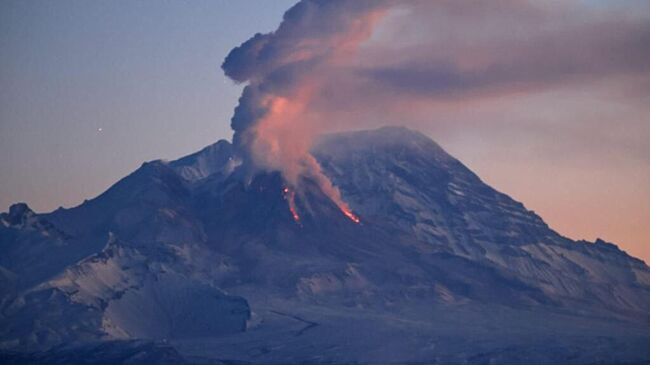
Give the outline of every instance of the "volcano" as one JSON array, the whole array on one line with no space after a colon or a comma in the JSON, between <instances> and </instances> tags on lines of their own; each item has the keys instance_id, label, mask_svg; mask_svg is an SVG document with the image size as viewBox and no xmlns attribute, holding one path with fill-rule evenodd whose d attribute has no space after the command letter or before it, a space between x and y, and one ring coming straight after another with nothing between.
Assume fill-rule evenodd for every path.
<instances>
[{"instance_id":1,"label":"volcano","mask_svg":"<svg viewBox=\"0 0 650 365\"><path fill-rule=\"evenodd\" d=\"M326 135L311 150L358 220L349 217L307 177L296 191L289 190L279 172L247 173L231 143L224 140L176 161L150 161L97 197L73 208L39 214L21 202L0 216L0 358L5 363L194 363L523 363L642 363L650 359L650 270L646 264L605 241L574 241L552 230L538 215L491 187L425 135L400 127Z\"/></svg>"}]
</instances>

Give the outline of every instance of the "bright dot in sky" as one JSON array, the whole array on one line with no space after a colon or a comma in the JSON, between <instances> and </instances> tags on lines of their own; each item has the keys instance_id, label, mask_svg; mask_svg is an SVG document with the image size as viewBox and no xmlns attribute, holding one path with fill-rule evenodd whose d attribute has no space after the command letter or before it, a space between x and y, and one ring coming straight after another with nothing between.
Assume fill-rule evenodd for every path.
<instances>
[{"instance_id":1,"label":"bright dot in sky","mask_svg":"<svg viewBox=\"0 0 650 365\"><path fill-rule=\"evenodd\" d=\"M99 129L98 127L98 132L102 132L103 129L100 127Z\"/></svg>"}]
</instances>

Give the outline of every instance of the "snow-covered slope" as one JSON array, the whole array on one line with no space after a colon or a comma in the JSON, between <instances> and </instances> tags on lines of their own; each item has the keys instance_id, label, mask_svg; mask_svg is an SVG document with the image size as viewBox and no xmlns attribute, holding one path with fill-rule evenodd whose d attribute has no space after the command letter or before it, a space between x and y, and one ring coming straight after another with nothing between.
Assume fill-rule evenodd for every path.
<instances>
[{"instance_id":1,"label":"snow-covered slope","mask_svg":"<svg viewBox=\"0 0 650 365\"><path fill-rule=\"evenodd\" d=\"M636 361L649 355L639 349L650 337L650 268L608 242L573 242L549 228L540 217L512 199L490 187L426 136L408 129L390 128L325 136L312 151L362 223L353 223L307 178L294 198L301 222L294 221L279 173L248 174L229 143L223 140L179 161L150 161L99 196L75 208L35 215L26 205L17 205L1 216L0 235L0 344L7 349L31 350L84 341L168 339L185 355L249 361L426 361L459 362L534 359L550 361L547 351L578 353L594 345L611 350L609 359ZM577 363L600 359L592 354L572 358Z\"/></svg>"},{"instance_id":2,"label":"snow-covered slope","mask_svg":"<svg viewBox=\"0 0 650 365\"><path fill-rule=\"evenodd\" d=\"M445 252L480 263L506 273L530 286L542 291L547 299L558 304L586 306L598 304L612 310L631 310L647 316L650 279L648 268L642 261L631 257L612 244L599 240L594 243L572 241L551 230L540 217L506 195L498 192L483 183L478 177L425 136L405 129L387 128L379 131L361 132L327 138L318 149L317 154L326 171L345 192L348 200L366 219L404 231L425 243L426 251Z\"/></svg>"}]
</instances>

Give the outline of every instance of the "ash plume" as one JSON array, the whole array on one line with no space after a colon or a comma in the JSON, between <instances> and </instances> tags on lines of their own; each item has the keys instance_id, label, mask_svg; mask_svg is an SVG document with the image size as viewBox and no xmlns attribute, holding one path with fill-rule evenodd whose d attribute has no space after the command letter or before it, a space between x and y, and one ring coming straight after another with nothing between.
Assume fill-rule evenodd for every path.
<instances>
[{"instance_id":1,"label":"ash plume","mask_svg":"<svg viewBox=\"0 0 650 365\"><path fill-rule=\"evenodd\" d=\"M483 1L471 0L302 0L286 12L278 29L268 34L257 34L230 52L222 65L225 74L236 82L246 84L232 118L233 142L249 169L281 172L287 184L300 195L300 178L306 177L316 181L324 192L345 212L349 211L338 190L327 178L309 152L315 137L325 132L370 127L397 122L440 133L476 123L473 108L494 109L496 115L505 115L524 96L543 100L547 91L579 96L579 87L588 87L593 97L618 93L635 96L628 100L647 99L650 76L647 60L650 55L650 6L638 2L626 7L583 2L508 0ZM510 122L503 118L486 122L495 129L515 130L535 120ZM599 128L586 128L583 135L599 139ZM632 119L630 128L646 134L644 125ZM565 123L568 130L582 122L573 118ZM644 111L646 103L630 105L637 112ZM532 115L548 111L526 111ZM575 150L575 142L566 149Z\"/></svg>"},{"instance_id":2,"label":"ash plume","mask_svg":"<svg viewBox=\"0 0 650 365\"><path fill-rule=\"evenodd\" d=\"M322 172L317 161L309 152L314 136L323 132L321 117L309 105L323 90L323 85L334 68L352 59L360 43L369 38L374 25L385 12L386 1L368 0L303 0L285 13L282 23L276 31L268 34L258 34L231 51L221 66L227 75L236 82L247 83L232 119L233 141L249 165L256 169L280 171L287 183L297 189L302 176L313 179L347 216L356 221L337 189Z\"/></svg>"}]
</instances>

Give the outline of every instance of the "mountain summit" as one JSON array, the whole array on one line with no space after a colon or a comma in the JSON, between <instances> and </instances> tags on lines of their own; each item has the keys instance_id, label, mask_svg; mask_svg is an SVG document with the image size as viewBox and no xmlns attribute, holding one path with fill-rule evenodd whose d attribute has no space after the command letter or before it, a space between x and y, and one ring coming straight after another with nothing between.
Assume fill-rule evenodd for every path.
<instances>
[{"instance_id":1,"label":"mountain summit","mask_svg":"<svg viewBox=\"0 0 650 365\"><path fill-rule=\"evenodd\" d=\"M159 352L176 363L233 360L252 363L287 362L343 363L385 362L470 363L549 363L635 362L650 358L650 268L608 242L573 241L550 229L538 215L488 185L429 138L408 128L388 128L323 136L311 151L361 223L348 219L314 182L305 178L291 205L279 172L245 173L231 143L223 140L192 155L171 162L157 161L146 163L99 196L76 207L36 215L23 203L0 215L0 346L7 351L0 359L20 363L75 360L75 356L102 353L121 359L142 352Z\"/></svg>"}]
</instances>

